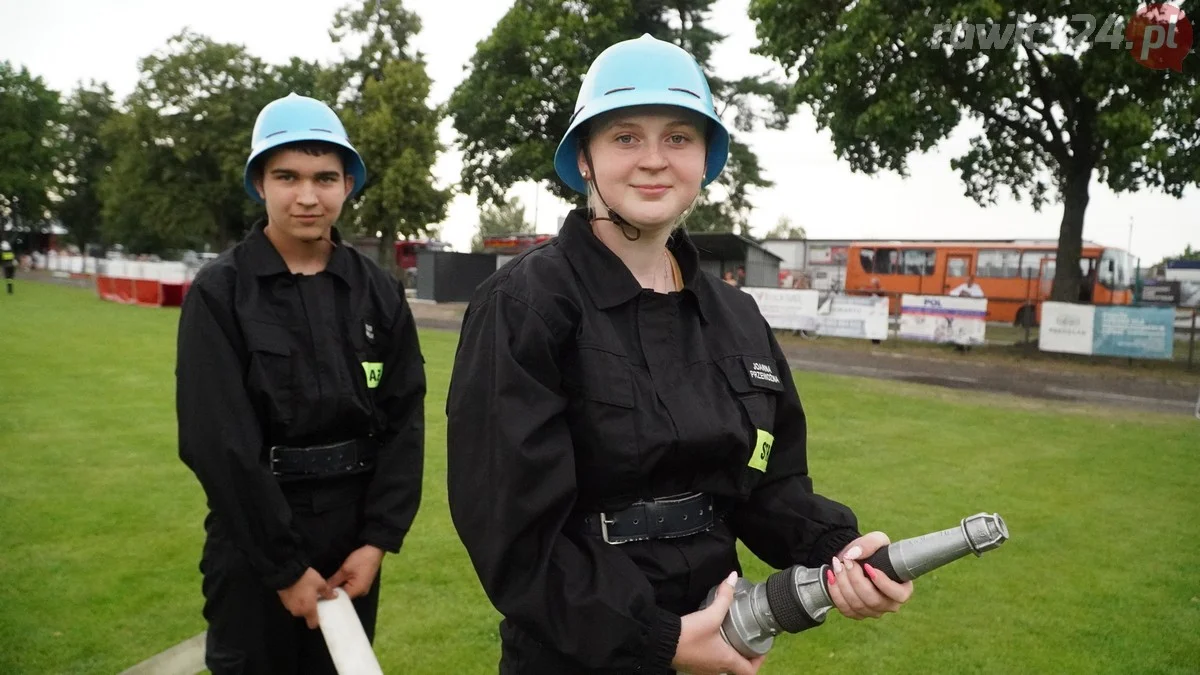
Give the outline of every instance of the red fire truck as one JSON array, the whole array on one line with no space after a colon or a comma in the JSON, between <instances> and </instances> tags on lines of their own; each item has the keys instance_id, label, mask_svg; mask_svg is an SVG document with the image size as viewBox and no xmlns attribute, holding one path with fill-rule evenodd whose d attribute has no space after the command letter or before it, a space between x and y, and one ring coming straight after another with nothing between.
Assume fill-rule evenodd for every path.
<instances>
[{"instance_id":1,"label":"red fire truck","mask_svg":"<svg viewBox=\"0 0 1200 675\"><path fill-rule=\"evenodd\" d=\"M507 234L484 237L483 242L483 252L501 255L516 255L525 251L554 237L550 234L531 234Z\"/></svg>"}]
</instances>

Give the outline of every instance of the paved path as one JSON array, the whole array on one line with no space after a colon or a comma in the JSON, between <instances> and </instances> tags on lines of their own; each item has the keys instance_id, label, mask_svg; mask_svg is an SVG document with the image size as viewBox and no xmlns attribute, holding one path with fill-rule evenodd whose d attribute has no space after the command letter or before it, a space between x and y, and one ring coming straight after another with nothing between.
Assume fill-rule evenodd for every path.
<instances>
[{"instance_id":1,"label":"paved path","mask_svg":"<svg viewBox=\"0 0 1200 675\"><path fill-rule=\"evenodd\" d=\"M205 670L204 661L204 654L206 639L205 633L201 633L124 671L119 675L195 675Z\"/></svg>"}]
</instances>

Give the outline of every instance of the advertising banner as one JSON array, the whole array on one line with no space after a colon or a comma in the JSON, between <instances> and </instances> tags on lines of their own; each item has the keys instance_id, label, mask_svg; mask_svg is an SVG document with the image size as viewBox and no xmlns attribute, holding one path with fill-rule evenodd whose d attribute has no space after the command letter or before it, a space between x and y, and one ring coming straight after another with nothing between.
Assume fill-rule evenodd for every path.
<instances>
[{"instance_id":1,"label":"advertising banner","mask_svg":"<svg viewBox=\"0 0 1200 675\"><path fill-rule=\"evenodd\" d=\"M815 290L803 290L747 287L741 290L753 297L760 311L772 329L783 330L815 330L818 323L817 319L819 292Z\"/></svg>"},{"instance_id":2,"label":"advertising banner","mask_svg":"<svg viewBox=\"0 0 1200 675\"><path fill-rule=\"evenodd\" d=\"M904 294L902 298L899 334L900 338L966 345L984 344L986 327L987 299L977 298Z\"/></svg>"},{"instance_id":3,"label":"advertising banner","mask_svg":"<svg viewBox=\"0 0 1200 675\"><path fill-rule=\"evenodd\" d=\"M1173 354L1174 330L1174 309L1170 307L1098 306L1053 302L1045 302L1042 306L1041 325L1039 331L1039 350L1080 354L1152 359L1171 359Z\"/></svg>"},{"instance_id":4,"label":"advertising banner","mask_svg":"<svg viewBox=\"0 0 1200 675\"><path fill-rule=\"evenodd\" d=\"M1101 306L1096 308L1093 336L1093 354L1146 359L1170 359L1173 355L1174 329L1174 308L1167 307Z\"/></svg>"},{"instance_id":5,"label":"advertising banner","mask_svg":"<svg viewBox=\"0 0 1200 675\"><path fill-rule=\"evenodd\" d=\"M820 292L813 289L784 289L747 287L742 290L753 297L764 317L774 330L815 330L821 335L863 339L882 340L887 338L889 305L887 298L829 295L824 301L820 300Z\"/></svg>"},{"instance_id":6,"label":"advertising banner","mask_svg":"<svg viewBox=\"0 0 1200 675\"><path fill-rule=\"evenodd\" d=\"M836 295L830 295L818 308L819 323L817 329L820 335L835 337L842 337L877 340L888 339L889 300L885 297L871 297Z\"/></svg>"},{"instance_id":7,"label":"advertising banner","mask_svg":"<svg viewBox=\"0 0 1200 675\"><path fill-rule=\"evenodd\" d=\"M1095 315L1096 306L1054 302L1044 302L1042 306L1039 333L1039 349L1045 351L1092 355Z\"/></svg>"}]
</instances>

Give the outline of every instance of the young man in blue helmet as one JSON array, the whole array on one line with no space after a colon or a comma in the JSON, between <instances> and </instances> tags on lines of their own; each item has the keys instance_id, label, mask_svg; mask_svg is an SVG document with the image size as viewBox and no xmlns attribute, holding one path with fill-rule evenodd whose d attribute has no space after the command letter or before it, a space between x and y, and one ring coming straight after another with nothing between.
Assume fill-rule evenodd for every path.
<instances>
[{"instance_id":1,"label":"young man in blue helmet","mask_svg":"<svg viewBox=\"0 0 1200 675\"><path fill-rule=\"evenodd\" d=\"M415 324L401 287L369 259L344 244L334 224L346 199L362 187L366 170L336 114L324 103L294 94L265 106L255 124L244 180L248 195L266 206L267 218L254 226L246 239L200 271L184 301L178 334L177 405L180 456L198 478L208 498L207 537L201 562L208 629L206 663L212 673L334 673L333 665L317 625L316 603L340 586L352 599L368 636L373 638L379 590L379 567L385 551L398 551L419 507L423 457L423 402L426 386Z\"/></svg>"},{"instance_id":2,"label":"young man in blue helmet","mask_svg":"<svg viewBox=\"0 0 1200 675\"><path fill-rule=\"evenodd\" d=\"M516 258L477 290L465 317L448 399L449 500L454 523L491 601L502 614L500 673L755 673L763 659L747 660L724 642L719 631L739 568L736 540L776 568L831 563L837 572L828 581L837 608L852 618L876 617L900 607L912 591L857 562L888 541L882 533L861 534L851 509L814 493L807 473L805 416L784 356L751 297L699 269L698 252L680 225L704 186L716 178L726 161L730 137L715 112L708 83L693 57L674 45L645 36L609 47L586 74L572 121L555 157L556 172L567 185L588 196L588 208L571 211L557 238ZM697 612L714 586L719 588L714 604Z\"/></svg>"}]
</instances>

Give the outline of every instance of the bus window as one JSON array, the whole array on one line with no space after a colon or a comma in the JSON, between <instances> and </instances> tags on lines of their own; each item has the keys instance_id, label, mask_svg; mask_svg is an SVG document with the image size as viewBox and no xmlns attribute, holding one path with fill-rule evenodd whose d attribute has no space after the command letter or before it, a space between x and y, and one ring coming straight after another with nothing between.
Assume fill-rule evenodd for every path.
<instances>
[{"instance_id":1,"label":"bus window","mask_svg":"<svg viewBox=\"0 0 1200 675\"><path fill-rule=\"evenodd\" d=\"M936 256L934 250L916 249L908 249L903 252L903 274L908 275L928 276L933 274L936 260Z\"/></svg>"},{"instance_id":2,"label":"bus window","mask_svg":"<svg viewBox=\"0 0 1200 675\"><path fill-rule=\"evenodd\" d=\"M1097 279L1105 286L1114 290L1125 290L1131 288L1133 281L1133 257L1124 251L1113 249L1105 249L1102 253L1099 263L1099 267Z\"/></svg>"},{"instance_id":3,"label":"bus window","mask_svg":"<svg viewBox=\"0 0 1200 675\"><path fill-rule=\"evenodd\" d=\"M1048 257L1053 258L1055 254L1044 251L1025 251L1021 254L1020 265L1020 276L1023 278L1038 278L1040 274L1042 260Z\"/></svg>"},{"instance_id":4,"label":"bus window","mask_svg":"<svg viewBox=\"0 0 1200 675\"><path fill-rule=\"evenodd\" d=\"M951 256L947 260L947 271L946 276L950 278L956 278L967 277L968 258Z\"/></svg>"},{"instance_id":5,"label":"bus window","mask_svg":"<svg viewBox=\"0 0 1200 675\"><path fill-rule=\"evenodd\" d=\"M872 249L865 249L860 249L859 255L860 257L860 264L865 273L874 273L874 261L875 251Z\"/></svg>"},{"instance_id":6,"label":"bus window","mask_svg":"<svg viewBox=\"0 0 1200 675\"><path fill-rule=\"evenodd\" d=\"M1015 250L999 249L979 250L976 268L976 273L979 277L1002 278L1016 278L1020 273L1020 252Z\"/></svg>"},{"instance_id":7,"label":"bus window","mask_svg":"<svg viewBox=\"0 0 1200 675\"><path fill-rule=\"evenodd\" d=\"M878 249L875 253L874 272L880 274L902 274L902 267L900 263L900 252L894 249Z\"/></svg>"}]
</instances>

